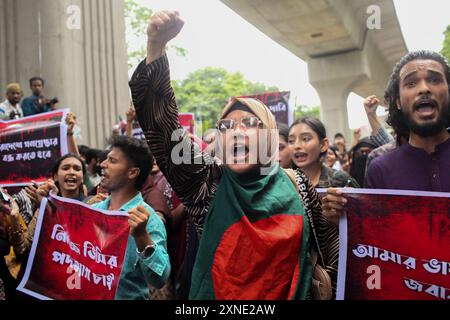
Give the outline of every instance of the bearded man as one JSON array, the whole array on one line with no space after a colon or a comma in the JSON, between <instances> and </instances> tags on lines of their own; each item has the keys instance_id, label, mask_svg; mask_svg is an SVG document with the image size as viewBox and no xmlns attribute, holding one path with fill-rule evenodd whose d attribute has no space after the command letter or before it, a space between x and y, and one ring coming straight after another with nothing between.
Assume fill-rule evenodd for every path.
<instances>
[{"instance_id":1,"label":"bearded man","mask_svg":"<svg viewBox=\"0 0 450 320\"><path fill-rule=\"evenodd\" d=\"M370 164L367 174L367 187L375 189L394 189L445 192L450 192L450 136L447 129L450 123L449 94L450 68L445 59L438 53L427 51L419 51L409 53L401 59L394 69L385 92L385 97L389 105L389 114L388 123L398 132L409 132L409 141L387 154L376 159Z\"/></svg>"}]
</instances>

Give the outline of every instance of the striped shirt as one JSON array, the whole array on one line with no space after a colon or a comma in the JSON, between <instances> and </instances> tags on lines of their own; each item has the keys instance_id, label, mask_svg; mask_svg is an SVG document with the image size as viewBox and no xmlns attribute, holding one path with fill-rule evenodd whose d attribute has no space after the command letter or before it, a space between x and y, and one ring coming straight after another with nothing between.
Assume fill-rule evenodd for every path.
<instances>
[{"instance_id":1,"label":"striped shirt","mask_svg":"<svg viewBox=\"0 0 450 320\"><path fill-rule=\"evenodd\" d=\"M390 133L383 126L379 126L381 127L374 133L369 137L370 141L378 147L379 147L392 142L394 139Z\"/></svg>"},{"instance_id":2,"label":"striped shirt","mask_svg":"<svg viewBox=\"0 0 450 320\"><path fill-rule=\"evenodd\" d=\"M207 153L202 153L200 147L192 141L187 132L182 129L178 119L178 110L170 80L169 65L166 54L158 59L147 65L145 60L138 66L129 83L138 120L151 150L160 169L186 208L196 227L199 234L201 234L208 211L218 187L223 171L223 165L216 164ZM332 279L334 292L336 287L337 271L338 244L336 248L334 242L338 236L337 229L328 222L322 215L321 204L317 193L307 177L300 170L296 170L296 178L307 182L307 192L315 226L318 232L319 247L324 257L325 269L329 272ZM171 156L174 149L192 150L190 160L177 164L173 162Z\"/></svg>"}]
</instances>

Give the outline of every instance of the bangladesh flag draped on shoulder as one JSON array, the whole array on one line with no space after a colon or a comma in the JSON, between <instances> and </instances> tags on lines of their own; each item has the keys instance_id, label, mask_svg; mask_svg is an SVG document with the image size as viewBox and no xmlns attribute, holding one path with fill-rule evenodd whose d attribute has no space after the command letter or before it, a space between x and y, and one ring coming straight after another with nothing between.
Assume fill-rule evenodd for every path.
<instances>
[{"instance_id":1,"label":"bangladesh flag draped on shoulder","mask_svg":"<svg viewBox=\"0 0 450 320\"><path fill-rule=\"evenodd\" d=\"M288 176L279 168L275 174L264 176L259 175L253 176L238 176L229 170L225 169L207 216L192 276L190 299L249 300L268 300L305 299L311 284L312 270L309 252L309 225L303 206L296 189Z\"/></svg>"}]
</instances>

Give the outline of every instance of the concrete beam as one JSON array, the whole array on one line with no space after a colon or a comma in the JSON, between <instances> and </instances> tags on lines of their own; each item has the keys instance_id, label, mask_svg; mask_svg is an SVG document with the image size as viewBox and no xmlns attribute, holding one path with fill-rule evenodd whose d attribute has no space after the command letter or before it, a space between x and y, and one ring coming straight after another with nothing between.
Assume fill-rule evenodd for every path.
<instances>
[{"instance_id":1,"label":"concrete beam","mask_svg":"<svg viewBox=\"0 0 450 320\"><path fill-rule=\"evenodd\" d=\"M321 113L323 122L326 123L328 133L330 137L339 132L343 133L349 142L351 138L351 133L348 126L347 111L347 101L349 93L353 92L363 97L375 94L382 100L384 95L384 90L391 72L391 70L387 63L380 54L377 48L372 42L370 38L367 38L363 49L357 51L309 60L308 67L310 82L317 91L321 100Z\"/></svg>"},{"instance_id":2,"label":"concrete beam","mask_svg":"<svg viewBox=\"0 0 450 320\"><path fill-rule=\"evenodd\" d=\"M308 63L310 82L316 89L321 99L323 119L327 126L330 135L339 132L344 133L349 141L351 135L348 126L346 102L350 91L364 97L375 93L382 100L385 86L394 65L407 51L398 21L393 0L220 0L225 4L274 40ZM381 29L369 30L367 26L368 13L367 8L372 5L380 7Z\"/></svg>"}]
</instances>

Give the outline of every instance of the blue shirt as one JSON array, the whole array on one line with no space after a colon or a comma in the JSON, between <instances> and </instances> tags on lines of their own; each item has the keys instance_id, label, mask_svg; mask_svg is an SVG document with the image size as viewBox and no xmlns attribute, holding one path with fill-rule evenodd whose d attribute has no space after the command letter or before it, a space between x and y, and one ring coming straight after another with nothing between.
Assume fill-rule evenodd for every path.
<instances>
[{"instance_id":1,"label":"blue shirt","mask_svg":"<svg viewBox=\"0 0 450 320\"><path fill-rule=\"evenodd\" d=\"M121 207L119 211L128 211L140 205L144 206L150 213L146 229L152 240L156 245L155 250L151 256L145 259L140 258L136 251L136 244L134 238L130 235L128 241L121 273L115 299L120 300L126 300L149 299L149 291L148 284L160 289L169 278L170 270L170 265L169 258L166 247L167 243L167 237L164 224L154 210L144 201L140 192L135 197ZM93 205L94 208L108 210L111 197L109 197L102 202Z\"/></svg>"},{"instance_id":2,"label":"blue shirt","mask_svg":"<svg viewBox=\"0 0 450 320\"><path fill-rule=\"evenodd\" d=\"M33 94L33 96L23 99L22 104L23 116L25 117L30 116L41 113L52 111L50 107L46 105L42 106L40 106L38 102L39 98L43 98L44 97L34 96Z\"/></svg>"}]
</instances>

